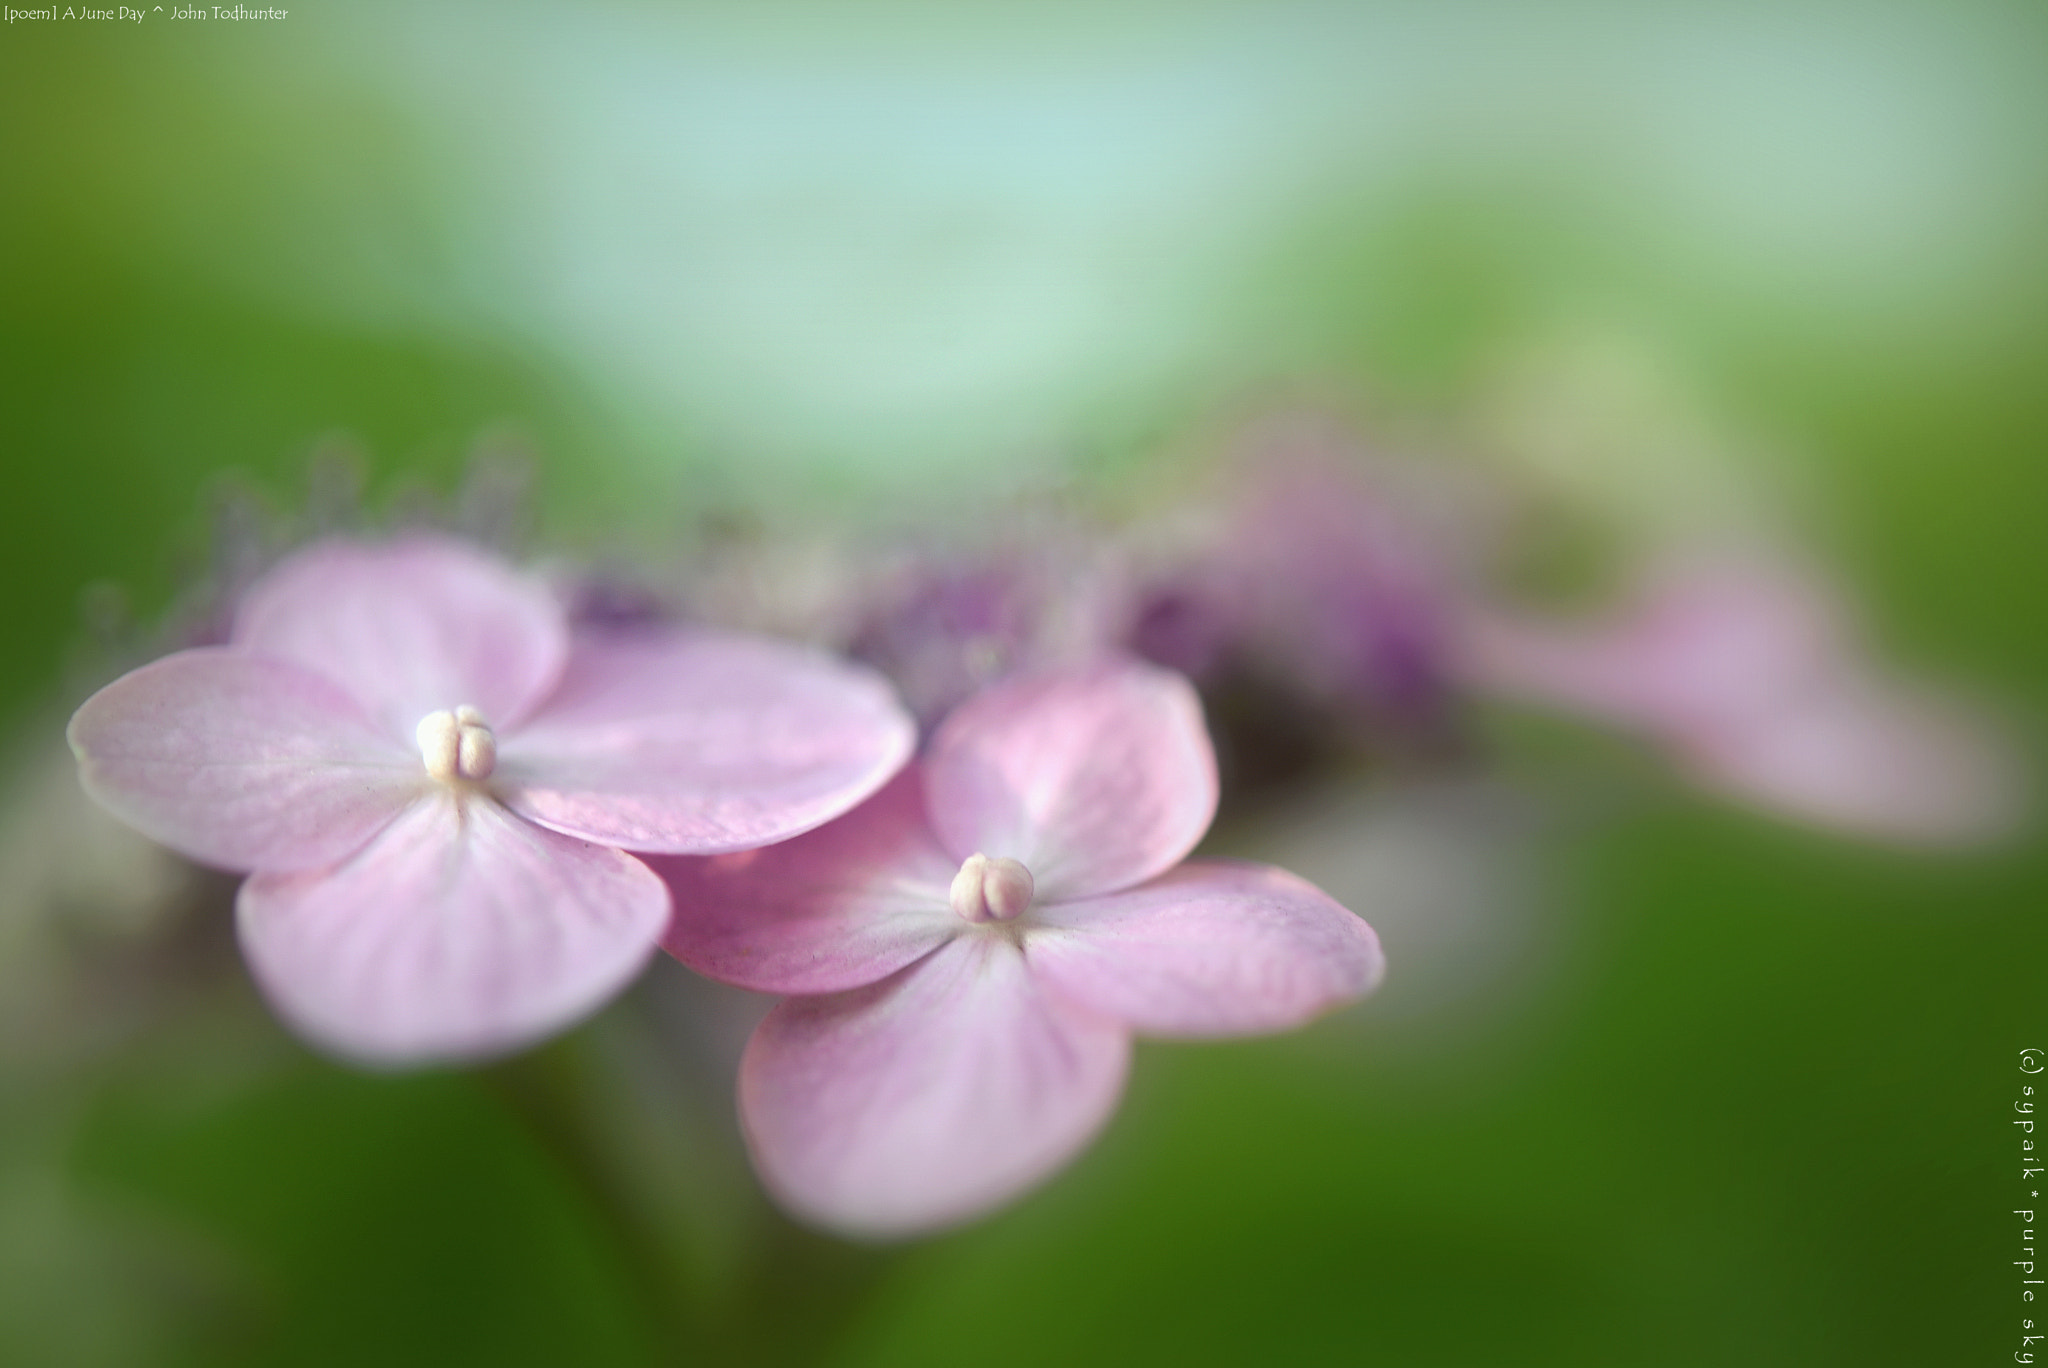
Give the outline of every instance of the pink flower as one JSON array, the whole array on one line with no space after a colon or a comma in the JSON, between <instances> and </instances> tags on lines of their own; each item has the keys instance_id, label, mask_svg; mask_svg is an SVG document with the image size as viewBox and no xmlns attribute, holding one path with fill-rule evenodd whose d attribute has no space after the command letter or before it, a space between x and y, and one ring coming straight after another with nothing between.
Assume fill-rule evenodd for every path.
<instances>
[{"instance_id":1,"label":"pink flower","mask_svg":"<svg viewBox=\"0 0 2048 1368\"><path fill-rule=\"evenodd\" d=\"M1285 1029L1371 989L1383 966L1371 928L1307 883L1274 868L1219 861L1180 862L1208 828L1217 798L1214 758L1194 693L1182 677L1131 662L1017 679L971 698L938 728L923 762L844 819L788 843L733 857L658 861L678 907L663 944L684 963L716 979L788 997L756 1031L742 1063L738 1095L749 1146L766 1183L796 1214L851 1233L886 1236L938 1226L984 1212L1045 1177L1078 1151L1106 1120L1122 1090L1132 1031L1168 1037L1220 1037Z\"/></svg>"},{"instance_id":2,"label":"pink flower","mask_svg":"<svg viewBox=\"0 0 2048 1368\"><path fill-rule=\"evenodd\" d=\"M1475 615L1467 624L1464 659L1474 682L1621 724L1662 742L1697 783L1767 810L1850 834L1916 844L1948 844L1995 836L2011 823L2017 802L2015 777L1981 730L1952 703L1886 678L1857 651L1834 598L1816 580L1781 562L1727 556L1667 564L1646 580L1621 612L1587 625L1559 626L1506 615Z\"/></svg>"},{"instance_id":3,"label":"pink flower","mask_svg":"<svg viewBox=\"0 0 2048 1368\"><path fill-rule=\"evenodd\" d=\"M914 731L886 686L866 671L771 641L692 633L572 634L545 588L459 542L416 536L386 545L322 542L280 564L241 599L228 645L179 652L119 678L81 706L68 731L86 789L130 825L200 862L253 873L238 893L238 931L254 974L279 1012L309 1038L348 1057L391 1062L481 1055L522 1046L590 1012L634 977L652 951L669 910L665 887L646 866L617 849L715 853L775 842L823 823L877 790L909 755Z\"/></svg>"}]
</instances>

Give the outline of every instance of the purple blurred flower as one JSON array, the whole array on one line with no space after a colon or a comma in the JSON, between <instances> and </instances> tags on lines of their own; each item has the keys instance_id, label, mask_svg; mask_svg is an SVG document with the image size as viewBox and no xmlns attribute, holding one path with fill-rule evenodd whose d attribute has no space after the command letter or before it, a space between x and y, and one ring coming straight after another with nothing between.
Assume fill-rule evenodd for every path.
<instances>
[{"instance_id":1,"label":"purple blurred flower","mask_svg":"<svg viewBox=\"0 0 2048 1368\"><path fill-rule=\"evenodd\" d=\"M904 578L887 600L861 622L848 646L853 655L890 673L921 716L938 715L991 678L1008 670L1023 651L1037 608L1032 585L1010 567L991 564L959 567L920 567Z\"/></svg>"},{"instance_id":2,"label":"purple blurred flower","mask_svg":"<svg viewBox=\"0 0 2048 1368\"><path fill-rule=\"evenodd\" d=\"M1144 578L1124 640L1141 655L1206 681L1232 671L1316 705L1399 732L1433 732L1441 728L1452 695L1449 671L1450 576L1440 551L1402 499L1376 485L1324 437L1260 443L1228 483L1221 515L1207 537L1183 551L1165 571Z\"/></svg>"},{"instance_id":3,"label":"purple blurred flower","mask_svg":"<svg viewBox=\"0 0 2048 1368\"><path fill-rule=\"evenodd\" d=\"M658 861L678 908L663 944L684 963L718 980L789 996L758 1028L740 1069L740 1106L750 1148L767 1184L793 1212L830 1227L875 1237L909 1233L972 1217L1019 1193L1065 1163L1104 1123L1122 1090L1132 1032L1174 1037L1226 1036L1286 1029L1371 989L1383 969L1379 945L1368 925L1301 880L1269 866L1182 859L1209 827L1217 796L1214 759L1195 695L1183 678L1132 661L1018 678L978 694L937 729L923 763L844 819L790 842L734 857Z\"/></svg>"},{"instance_id":4,"label":"purple blurred flower","mask_svg":"<svg viewBox=\"0 0 2048 1368\"><path fill-rule=\"evenodd\" d=\"M1697 783L1772 812L1850 834L1920 844L1954 844L1996 836L2012 822L2017 804L2017 780L1984 731L1950 702L1886 678L1856 650L1834 597L1815 579L1782 562L1725 555L1668 564L1644 580L1630 603L1601 621L1567 626L1499 613L1475 613L1464 627L1464 668L1475 684L1562 707L1642 732L1664 744Z\"/></svg>"},{"instance_id":5,"label":"purple blurred flower","mask_svg":"<svg viewBox=\"0 0 2048 1368\"><path fill-rule=\"evenodd\" d=\"M1133 595L1123 643L1136 655L1205 683L1227 667L1240 650L1250 616L1244 603L1245 587L1241 580L1207 560L1193 560L1151 579Z\"/></svg>"},{"instance_id":6,"label":"purple blurred flower","mask_svg":"<svg viewBox=\"0 0 2048 1368\"><path fill-rule=\"evenodd\" d=\"M237 897L240 937L254 974L280 1013L311 1039L346 1056L390 1062L482 1055L519 1047L592 1011L634 975L652 950L669 908L662 882L619 848L677 852L731 851L787 838L840 814L880 787L910 753L913 729L884 684L866 672L791 646L740 637L679 632L571 633L558 603L536 582L459 542L418 535L384 545L325 541L281 563L241 598L228 644L171 654L110 684L79 708L68 731L86 788L106 807L149 836L203 863L252 873Z\"/></svg>"},{"instance_id":7,"label":"purple blurred flower","mask_svg":"<svg viewBox=\"0 0 2048 1368\"><path fill-rule=\"evenodd\" d=\"M1289 661L1309 689L1405 719L1433 714L1445 694L1444 610L1437 566L1390 506L1335 464L1305 462L1269 472L1262 498L1251 503L1242 526L1239 557L1254 585L1254 634L1275 658Z\"/></svg>"},{"instance_id":8,"label":"purple blurred flower","mask_svg":"<svg viewBox=\"0 0 2048 1368\"><path fill-rule=\"evenodd\" d=\"M1069 527L1044 527L1030 548L1004 548L976 558L925 554L901 564L867 591L868 608L858 617L846 646L850 654L888 673L921 719L933 722L975 691L1011 674L1060 667L1100 656L1121 606L1097 545Z\"/></svg>"}]
</instances>

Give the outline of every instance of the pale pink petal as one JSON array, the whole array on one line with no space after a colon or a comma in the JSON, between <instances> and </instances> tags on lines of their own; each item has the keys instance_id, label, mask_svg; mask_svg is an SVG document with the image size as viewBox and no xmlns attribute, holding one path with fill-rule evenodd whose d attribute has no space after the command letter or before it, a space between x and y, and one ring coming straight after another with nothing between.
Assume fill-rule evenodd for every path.
<instances>
[{"instance_id":1,"label":"pale pink petal","mask_svg":"<svg viewBox=\"0 0 2048 1368\"><path fill-rule=\"evenodd\" d=\"M383 545L337 540L314 544L277 565L244 596L236 616L232 642L239 648L296 661L348 689L377 721L408 741L417 722L430 712L471 704L499 730L518 724L547 693L561 672L566 653L566 619L542 584L463 542L416 534Z\"/></svg>"},{"instance_id":2,"label":"pale pink petal","mask_svg":"<svg viewBox=\"0 0 2048 1368\"><path fill-rule=\"evenodd\" d=\"M1659 731L1697 727L1764 713L1852 661L1838 607L1819 584L1774 563L1715 560L1667 566L1645 582L1630 605L1601 621L1578 624L1546 623L1509 614L1475 610L1462 625L1463 662L1476 684Z\"/></svg>"},{"instance_id":3,"label":"pale pink petal","mask_svg":"<svg viewBox=\"0 0 2048 1368\"><path fill-rule=\"evenodd\" d=\"M1289 1029L1372 990L1385 967L1377 937L1369 926L1312 885L1275 867L1220 861L1187 863L1133 890L1038 908L1025 944L1028 962L1041 983L1146 1034L1185 1037L1227 1036Z\"/></svg>"},{"instance_id":4,"label":"pale pink petal","mask_svg":"<svg viewBox=\"0 0 2048 1368\"><path fill-rule=\"evenodd\" d=\"M742 1063L739 1090L742 1119L757 1170L785 1206L802 1217L847 1233L872 1237L905 1235L964 1220L994 1207L1043 1179L1070 1159L1102 1127L1120 1094L1129 1056L1125 1028L1041 990L1008 935L977 933L960 938L884 982L841 995L785 999L757 1029Z\"/></svg>"},{"instance_id":5,"label":"pale pink petal","mask_svg":"<svg viewBox=\"0 0 2048 1368\"><path fill-rule=\"evenodd\" d=\"M647 861L670 885L675 910L662 944L678 960L710 978L759 991L806 994L838 992L879 981L966 929L946 901L955 865L938 846L926 819L921 785L914 770L903 773L880 793L842 818L786 842L749 851L709 857L653 856Z\"/></svg>"},{"instance_id":6,"label":"pale pink petal","mask_svg":"<svg viewBox=\"0 0 2048 1368\"><path fill-rule=\"evenodd\" d=\"M1762 809L1849 834L1917 844L1954 844L1996 837L2014 824L2022 800L2015 766L1982 727L1938 697L1899 686L1855 649L1840 606L1818 580L1771 561L1720 560L1672 566L1647 582L1630 612L1597 627L1548 627L1512 618L1474 615L1465 625L1466 662L1481 682L1631 727L1666 745L1698 783Z\"/></svg>"},{"instance_id":7,"label":"pale pink petal","mask_svg":"<svg viewBox=\"0 0 2048 1368\"><path fill-rule=\"evenodd\" d=\"M1116 661L1085 670L1017 679L988 689L954 710L932 739L926 767L927 796L935 829L956 861L977 852L1020 860L1034 875L1040 899L1056 900L1127 888L1173 866L1200 840L1214 815L1217 799L1216 764L1197 696L1182 675L1133 662Z\"/></svg>"},{"instance_id":8,"label":"pale pink petal","mask_svg":"<svg viewBox=\"0 0 2048 1368\"><path fill-rule=\"evenodd\" d=\"M1476 611L1468 613L1457 626L1457 657L1460 674L1476 687L1625 723L1641 724L1656 715L1655 687L1647 685L1632 645L1612 632L1530 620L1514 615Z\"/></svg>"},{"instance_id":9,"label":"pale pink petal","mask_svg":"<svg viewBox=\"0 0 2048 1368\"><path fill-rule=\"evenodd\" d=\"M1655 725L1682 729L1774 710L1786 699L1833 675L1864 668L1848 638L1841 608L1821 582L1772 561L1715 560L1666 566L1647 585L1633 614L1618 627L1616 645L1625 677L1616 683L1633 691L1638 715Z\"/></svg>"},{"instance_id":10,"label":"pale pink petal","mask_svg":"<svg viewBox=\"0 0 2048 1368\"><path fill-rule=\"evenodd\" d=\"M488 799L443 789L423 798L353 858L329 870L289 875L258 874L244 883L238 902L240 937L253 973L278 1012L311 1040L341 1055L370 1062L405 1063L484 1056L529 1044L594 1011L636 975L648 959L667 916L668 898L660 879L636 859L527 824Z\"/></svg>"},{"instance_id":11,"label":"pale pink petal","mask_svg":"<svg viewBox=\"0 0 2048 1368\"><path fill-rule=\"evenodd\" d=\"M579 636L559 688L524 728L500 739L498 788L512 808L559 831L636 850L704 855L751 848L797 835L842 814L879 789L905 763L915 742L914 726L880 675L816 651L776 641L710 633L665 631Z\"/></svg>"},{"instance_id":12,"label":"pale pink petal","mask_svg":"<svg viewBox=\"0 0 2048 1368\"><path fill-rule=\"evenodd\" d=\"M1743 727L1679 737L1679 755L1700 783L1751 805L1849 834L1913 845L1957 845L1994 838L2013 828L2023 802L2016 764L1997 750L1990 734L1956 709L1937 700L1865 682L1845 680L1828 689L1817 688Z\"/></svg>"},{"instance_id":13,"label":"pale pink petal","mask_svg":"<svg viewBox=\"0 0 2048 1368\"><path fill-rule=\"evenodd\" d=\"M177 653L134 671L100 690L77 711L67 731L84 786L102 805L144 834L200 862L231 869L303 869L329 864L358 848L395 818L428 781L418 757L371 724L354 701L327 680L283 661L245 655L232 649L206 648Z\"/></svg>"}]
</instances>

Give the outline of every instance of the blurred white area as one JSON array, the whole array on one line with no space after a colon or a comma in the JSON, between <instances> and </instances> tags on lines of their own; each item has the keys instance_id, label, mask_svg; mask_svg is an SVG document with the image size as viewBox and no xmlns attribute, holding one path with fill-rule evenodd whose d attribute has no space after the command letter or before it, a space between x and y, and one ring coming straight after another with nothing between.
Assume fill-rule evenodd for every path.
<instances>
[{"instance_id":1,"label":"blurred white area","mask_svg":"<svg viewBox=\"0 0 2048 1368\"><path fill-rule=\"evenodd\" d=\"M217 264L306 306L371 322L513 338L577 376L657 463L706 452L741 489L769 497L817 471L908 492L941 475L1001 487L1056 477L1088 443L1287 372L1333 364L1307 303L1274 282L1305 269L1294 291L1345 290L1366 316L1406 268L1399 255L1375 256L1372 233L1418 202L1565 204L1577 242L1529 309L1575 311L1588 291L1629 302L1647 288L1738 305L1912 319L1996 295L2044 129L2039 27L1990 5L1347 4L702 6L445 3L324 13L288 67L263 74L268 99L308 88L390 115L418 166L436 242L408 257L360 223L307 221L297 249L216 242ZM333 171L313 148L288 172L313 184Z\"/></svg>"},{"instance_id":2,"label":"blurred white area","mask_svg":"<svg viewBox=\"0 0 2048 1368\"><path fill-rule=\"evenodd\" d=\"M1368 1004L1372 1019L1413 1019L1431 1035L1465 1030L1496 1019L1495 1012L1527 1000L1555 965L1555 925L1542 889L1537 850L1545 819L1532 801L1498 782L1463 779L1398 782L1339 781L1301 792L1258 815L1219 831L1203 852L1267 861L1304 877L1367 921L1379 935L1390 969Z\"/></svg>"},{"instance_id":3,"label":"blurred white area","mask_svg":"<svg viewBox=\"0 0 2048 1368\"><path fill-rule=\"evenodd\" d=\"M126 940L152 934L191 891L192 866L113 817L87 796L78 780L77 762L53 727L46 733L57 741L32 755L18 756L5 768L6 788L0 792L0 960L10 963L33 942L45 940Z\"/></svg>"},{"instance_id":4,"label":"blurred white area","mask_svg":"<svg viewBox=\"0 0 2048 1368\"><path fill-rule=\"evenodd\" d=\"M136 1003L125 1002L91 1022L92 1008L81 1004L82 967L158 936L194 896L197 875L190 865L126 826L90 800L79 783L77 765L52 718L23 730L40 744L16 746L0 768L0 1074L21 1059L64 1052L76 1036L98 1037L120 1030Z\"/></svg>"}]
</instances>

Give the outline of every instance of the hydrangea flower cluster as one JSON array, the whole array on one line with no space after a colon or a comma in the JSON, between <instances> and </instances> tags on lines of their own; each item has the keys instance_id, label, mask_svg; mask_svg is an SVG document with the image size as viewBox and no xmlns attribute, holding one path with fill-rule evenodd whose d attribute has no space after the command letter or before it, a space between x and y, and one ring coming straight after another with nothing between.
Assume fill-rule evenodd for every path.
<instances>
[{"instance_id":1,"label":"hydrangea flower cluster","mask_svg":"<svg viewBox=\"0 0 2048 1368\"><path fill-rule=\"evenodd\" d=\"M595 1010L639 973L658 943L712 978L790 996L759 1028L742 1069L740 1107L764 1179L798 1214L847 1232L895 1236L967 1218L1002 1202L1060 1166L1100 1127L1120 1094L1131 1032L1198 1037L1285 1029L1369 990L1382 972L1378 943L1366 924L1309 885L1271 868L1183 860L1207 828L1217 802L1216 765L1194 690L1180 676L1124 658L1011 678L954 709L909 771L917 728L886 681L868 669L792 643L653 624L574 628L546 586L460 542L419 535L383 544L328 540L289 557L240 597L227 643L174 653L112 682L79 708L68 733L87 791L135 828L199 862L248 873L237 897L237 930L253 974L280 1015L315 1044L359 1062L393 1065L482 1057L530 1044Z\"/></svg>"},{"instance_id":2,"label":"hydrangea flower cluster","mask_svg":"<svg viewBox=\"0 0 2048 1368\"><path fill-rule=\"evenodd\" d=\"M811 1222L866 1237L911 1235L975 1217L1045 1179L1084 1147L1117 1106L1134 1036L1209 1037L1283 1031L1372 991L1384 968L1376 933L1316 888L1274 867L1189 858L1215 817L1221 786L1201 688L1244 788L1273 777L1291 746L1319 762L1354 745L1410 763L1469 758L1466 698L1488 693L1577 712L1650 740L1697 784L1784 816L1859 836L1922 844L1978 841L2010 824L2018 803L2013 776L1981 729L1941 698L1892 680L1859 650L1818 576L1757 553L1650 566L1631 601L1607 618L1564 624L1504 604L1479 587L1483 516L1313 442L1244 464L1209 509L1117 535L1094 531L899 555L883 578L838 563L838 597L804 629L820 646L668 622L646 585L589 583L557 591L466 543L440 536L314 543L239 593L222 643L176 652L113 682L80 707L68 732L87 791L134 828L198 862L243 872L237 926L252 974L282 1019L324 1050L373 1066L476 1059L525 1047L599 1009L662 949L707 978L782 997L757 1028L738 1068L739 1116L757 1171L785 1207ZM774 588L773 550L735 582Z\"/></svg>"}]
</instances>

